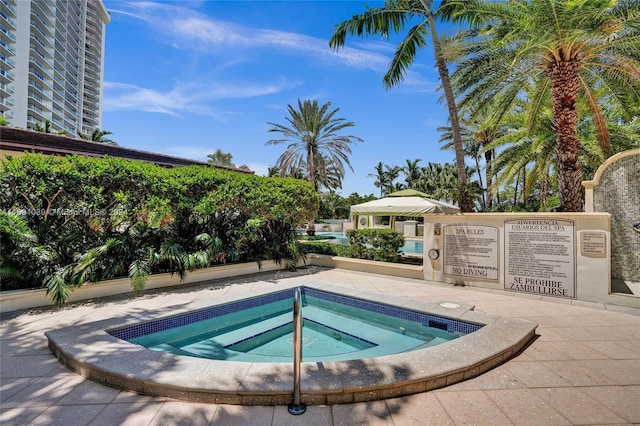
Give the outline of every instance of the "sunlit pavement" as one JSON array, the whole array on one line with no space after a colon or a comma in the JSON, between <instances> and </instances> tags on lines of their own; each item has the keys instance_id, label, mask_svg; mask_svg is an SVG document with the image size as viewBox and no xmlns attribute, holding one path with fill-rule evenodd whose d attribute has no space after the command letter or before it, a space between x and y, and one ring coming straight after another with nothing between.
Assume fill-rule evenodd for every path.
<instances>
[{"instance_id":1,"label":"sunlit pavement","mask_svg":"<svg viewBox=\"0 0 640 426\"><path fill-rule=\"evenodd\" d=\"M138 297L127 295L81 303L58 309L36 309L24 312L3 314L0 332L0 425L178 425L399 425L470 424L487 425L629 424L640 423L640 310L477 288L464 287L341 270L312 267L295 273L280 272L193 285L173 291L153 291ZM477 310L492 315L523 319L538 324L537 339L518 356L478 377L434 391L388 400L328 406L309 406L302 416L291 416L285 406L244 406L201 404L144 396L104 386L84 378L60 364L49 351L44 332L60 327L95 321L146 309L155 309L215 298L235 292L241 293L292 282L303 285L318 282L428 302L463 302L475 305Z\"/></svg>"}]
</instances>

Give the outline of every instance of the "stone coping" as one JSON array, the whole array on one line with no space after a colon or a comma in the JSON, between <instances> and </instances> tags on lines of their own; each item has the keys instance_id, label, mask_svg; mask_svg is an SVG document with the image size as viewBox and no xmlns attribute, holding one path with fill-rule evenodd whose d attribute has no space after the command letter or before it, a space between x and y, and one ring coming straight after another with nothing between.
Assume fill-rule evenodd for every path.
<instances>
[{"instance_id":1,"label":"stone coping","mask_svg":"<svg viewBox=\"0 0 640 426\"><path fill-rule=\"evenodd\" d=\"M251 405L277 405L290 403L293 399L293 366L288 363L258 363L204 359L153 351L109 335L106 330L135 324L210 306L295 287L295 285L277 285L261 292L240 293L206 301L199 301L171 309L146 310L111 319L73 326L46 332L50 349L62 363L85 377L104 384L142 394L198 402ZM423 392L453 384L477 376L502 363L522 350L534 336L537 325L524 321L490 316L473 310L473 306L449 300L426 304L408 298L392 297L329 285L315 283L304 287L327 291L422 312L485 325L480 330L440 345L403 353L367 359L332 362L303 362L301 366L301 401L306 404L317 405L370 401ZM459 308L442 307L440 302L455 302Z\"/></svg>"}]
</instances>

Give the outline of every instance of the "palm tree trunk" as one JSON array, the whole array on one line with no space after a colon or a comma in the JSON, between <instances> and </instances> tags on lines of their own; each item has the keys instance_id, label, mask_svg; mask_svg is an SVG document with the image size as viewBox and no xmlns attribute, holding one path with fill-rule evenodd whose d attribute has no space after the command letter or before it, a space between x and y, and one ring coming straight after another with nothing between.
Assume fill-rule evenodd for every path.
<instances>
[{"instance_id":1,"label":"palm tree trunk","mask_svg":"<svg viewBox=\"0 0 640 426\"><path fill-rule=\"evenodd\" d=\"M318 189L316 182L315 169L315 153L311 144L308 144L307 153L307 157L308 179L313 186L317 193Z\"/></svg>"},{"instance_id":2,"label":"palm tree trunk","mask_svg":"<svg viewBox=\"0 0 640 426\"><path fill-rule=\"evenodd\" d=\"M544 175L541 184L541 206L542 210L546 210L547 206L547 197L548 187L549 175L549 171L548 167L547 167L544 173Z\"/></svg>"},{"instance_id":3,"label":"palm tree trunk","mask_svg":"<svg viewBox=\"0 0 640 426\"><path fill-rule=\"evenodd\" d=\"M522 170L520 170L516 176L515 186L514 193L513 203L513 207L515 207L517 206L517 202L518 190L520 181L520 177Z\"/></svg>"},{"instance_id":4,"label":"palm tree trunk","mask_svg":"<svg viewBox=\"0 0 640 426\"><path fill-rule=\"evenodd\" d=\"M485 160L486 182L486 186L487 192L486 190L487 197L486 195L485 211L491 211L493 203L492 173L492 156L493 150L487 150L485 153Z\"/></svg>"},{"instance_id":5,"label":"palm tree trunk","mask_svg":"<svg viewBox=\"0 0 640 426\"><path fill-rule=\"evenodd\" d=\"M444 92L447 104L453 135L455 151L456 163L460 188L460 208L462 212L473 212L473 206L472 200L468 191L463 146L457 108L453 91L450 81L447 65L442 53L442 49L439 38L437 34L435 18L430 5L432 1L426 0L420 0L427 13L437 67Z\"/></svg>"},{"instance_id":6,"label":"palm tree trunk","mask_svg":"<svg viewBox=\"0 0 640 426\"><path fill-rule=\"evenodd\" d=\"M555 58L547 67L546 71L551 81L552 109L553 123L556 131L558 166L558 179L560 203L564 212L582 212L582 196L581 189L582 175L578 155L577 122L578 117L577 110L577 96L579 89L578 62L574 59Z\"/></svg>"}]
</instances>

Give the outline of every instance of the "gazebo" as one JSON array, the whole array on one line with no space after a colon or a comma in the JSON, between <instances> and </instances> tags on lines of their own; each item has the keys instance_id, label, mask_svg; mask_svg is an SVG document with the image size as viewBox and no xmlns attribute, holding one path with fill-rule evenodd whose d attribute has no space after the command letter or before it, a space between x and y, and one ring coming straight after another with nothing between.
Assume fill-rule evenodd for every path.
<instances>
[{"instance_id":1,"label":"gazebo","mask_svg":"<svg viewBox=\"0 0 640 426\"><path fill-rule=\"evenodd\" d=\"M372 221L371 217L390 216L389 228L395 229L395 219L397 216L416 217L420 217L426 214L455 214L460 213L460 209L456 206L435 200L428 197L428 195L416 190L408 189L392 193L383 198L351 206L350 210L351 214L355 219L355 229L373 227L370 221Z\"/></svg>"}]
</instances>

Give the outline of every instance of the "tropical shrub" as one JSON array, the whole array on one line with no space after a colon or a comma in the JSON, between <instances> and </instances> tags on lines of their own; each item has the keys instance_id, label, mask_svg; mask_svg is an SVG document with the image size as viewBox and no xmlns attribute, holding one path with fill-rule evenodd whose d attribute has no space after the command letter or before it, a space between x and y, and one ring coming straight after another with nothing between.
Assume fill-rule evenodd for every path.
<instances>
[{"instance_id":1,"label":"tropical shrub","mask_svg":"<svg viewBox=\"0 0 640 426\"><path fill-rule=\"evenodd\" d=\"M400 262L402 258L400 249L404 244L404 236L394 230L388 229L350 229L345 232L348 239L348 246L333 243L310 241L299 242L300 250L305 254L312 253L380 261L389 262Z\"/></svg>"},{"instance_id":2,"label":"tropical shrub","mask_svg":"<svg viewBox=\"0 0 640 426\"><path fill-rule=\"evenodd\" d=\"M266 178L200 166L180 167L169 169L142 162L112 158L101 159L79 156L58 157L28 154L23 157L7 159L0 170L0 218L2 290L44 286L54 301L64 303L74 287L84 283L125 276L130 276L134 291L143 290L148 274L166 272L184 277L188 271L230 261L261 261L270 259L295 265L299 255L295 243L295 228L313 218L318 206L318 197L310 184L292 179Z\"/></svg>"},{"instance_id":3,"label":"tropical shrub","mask_svg":"<svg viewBox=\"0 0 640 426\"><path fill-rule=\"evenodd\" d=\"M299 249L302 254L306 255L310 253L334 256L349 257L353 257L351 251L348 246L333 243L317 241L309 241L307 242L299 242Z\"/></svg>"},{"instance_id":4,"label":"tropical shrub","mask_svg":"<svg viewBox=\"0 0 640 426\"><path fill-rule=\"evenodd\" d=\"M399 262L401 258L401 253L400 249L404 244L404 236L396 231L391 229L350 229L345 232L350 246L348 246L352 253L352 257L388 262Z\"/></svg>"}]
</instances>

